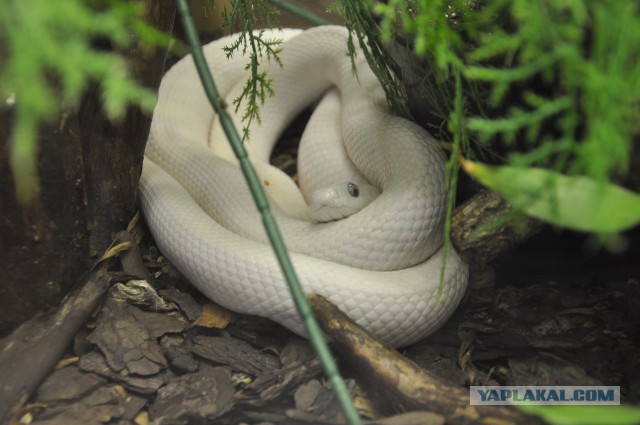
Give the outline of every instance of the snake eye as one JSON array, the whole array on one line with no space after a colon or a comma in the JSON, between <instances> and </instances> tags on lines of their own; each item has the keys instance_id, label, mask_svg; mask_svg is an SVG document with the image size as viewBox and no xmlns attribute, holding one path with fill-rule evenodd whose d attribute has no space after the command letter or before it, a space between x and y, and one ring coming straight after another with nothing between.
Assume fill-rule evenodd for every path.
<instances>
[{"instance_id":1,"label":"snake eye","mask_svg":"<svg viewBox=\"0 0 640 425\"><path fill-rule=\"evenodd\" d=\"M347 189L350 195L355 198L359 197L359 188L355 183L351 183L351 182L347 184Z\"/></svg>"}]
</instances>

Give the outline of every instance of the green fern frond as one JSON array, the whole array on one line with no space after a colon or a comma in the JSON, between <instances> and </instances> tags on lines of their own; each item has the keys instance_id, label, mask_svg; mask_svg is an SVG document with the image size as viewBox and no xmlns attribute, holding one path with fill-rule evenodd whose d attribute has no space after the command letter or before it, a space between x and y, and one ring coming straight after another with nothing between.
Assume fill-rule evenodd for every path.
<instances>
[{"instance_id":1,"label":"green fern frond","mask_svg":"<svg viewBox=\"0 0 640 425\"><path fill-rule=\"evenodd\" d=\"M15 110L15 118L10 141L10 162L14 177L18 199L22 202L29 202L37 196L39 185L36 167L37 139L37 126L39 122L56 116L61 105L76 103L89 81L96 81L102 87L105 110L110 117L118 117L123 113L127 104L133 103L150 112L155 104L155 94L134 83L128 76L126 63L118 54L97 50L90 44L95 37L107 38L117 48L127 47L132 43L131 34L132 29L144 38L143 42L152 40L154 44L166 44L169 39L139 20L137 5L129 2L115 0L101 1L65 0L64 2L7 0L0 3L0 47L8 56L0 65L0 92L5 99L16 99L10 106Z\"/></svg>"},{"instance_id":2,"label":"green fern frond","mask_svg":"<svg viewBox=\"0 0 640 425\"><path fill-rule=\"evenodd\" d=\"M238 37L228 46L223 47L228 59L240 50L244 56L249 50L249 61L244 69L250 70L250 75L245 84L241 94L236 98L232 100L237 113L244 99L246 104L242 117L243 127L243 141L249 137L249 127L253 121L261 122L260 109L267 97L273 95L272 81L266 73L258 69L262 60L273 61L280 66L282 65L279 56L281 50L279 46L282 40L266 37L263 30L255 30L256 24L262 20L269 26L273 26L277 10L266 6L265 1L261 0L253 2L249 0L240 0L233 2L230 10L224 9L223 14L224 25L229 25L234 31L238 30Z\"/></svg>"},{"instance_id":3,"label":"green fern frond","mask_svg":"<svg viewBox=\"0 0 640 425\"><path fill-rule=\"evenodd\" d=\"M521 166L543 166L570 175L586 176L602 184L628 174L633 142L640 137L640 75L640 3L632 0L605 2L597 0L480 0L471 2L459 0L430 1L426 0L346 1L342 2L348 27L362 30L362 45L376 45L394 40L410 46L421 63L423 79L422 94L431 109L430 119L439 137L459 140L459 136L452 137L459 123L465 123L464 142L456 142L465 156L475 156L468 147L473 143L476 152L493 152L503 144L509 164ZM385 49L371 49L372 63L384 64L386 70L398 70L396 64ZM392 86L400 81L392 73L380 79L389 98L401 92ZM464 84L452 84L451 73L462 73ZM454 106L453 101L462 95L464 107Z\"/></svg>"},{"instance_id":4,"label":"green fern frond","mask_svg":"<svg viewBox=\"0 0 640 425\"><path fill-rule=\"evenodd\" d=\"M555 98L539 97L531 118L512 113L506 116L493 119L472 118L467 122L482 140L501 134L507 140L513 137L513 130L522 129L526 138L538 136L539 118L556 115L556 127L561 131L556 139L546 138L538 141L538 145L553 143L559 145L553 148L536 148L530 158L537 157L540 165L549 165L557 169L560 162L570 165L564 171L574 174L583 174L601 181L609 180L614 175L623 176L627 173L633 137L640 129L633 117L634 106L640 102L640 67L636 48L640 43L640 16L637 2L628 1L602 2L591 0L568 2L554 0L512 1L497 0L488 3L488 8L482 13L491 13L495 16L507 16L512 25L509 34L499 28L480 38L483 44L466 56L470 63L502 58L504 66L467 66L464 73L467 78L489 82L492 88L490 100L499 103L513 84L525 85L535 77L554 85ZM541 152L550 152L546 158Z\"/></svg>"}]
</instances>

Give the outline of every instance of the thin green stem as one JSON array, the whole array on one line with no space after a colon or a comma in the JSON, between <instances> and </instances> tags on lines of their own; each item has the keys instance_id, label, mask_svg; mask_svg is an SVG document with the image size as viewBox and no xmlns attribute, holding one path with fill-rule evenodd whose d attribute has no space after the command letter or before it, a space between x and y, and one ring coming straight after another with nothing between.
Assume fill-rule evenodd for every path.
<instances>
[{"instance_id":1,"label":"thin green stem","mask_svg":"<svg viewBox=\"0 0 640 425\"><path fill-rule=\"evenodd\" d=\"M206 63L200 42L186 0L177 0L177 6L200 78L207 95L215 111L219 114L222 126L239 162L252 194L257 207L261 214L265 228L281 268L289 286L298 312L303 320L311 342L323 366L325 373L333 385L333 389L349 424L361 424L360 418L352 402L346 385L339 372L326 343L322 332L314 317L290 260L287 250L275 220L271 212L265 192L254 168L249 160L238 132L225 108L225 104L219 95L209 69Z\"/></svg>"},{"instance_id":2,"label":"thin green stem","mask_svg":"<svg viewBox=\"0 0 640 425\"><path fill-rule=\"evenodd\" d=\"M458 178L460 165L458 159L461 152L461 146L464 135L464 129L462 120L464 104L461 77L461 73L459 69L454 69L455 89L454 108L450 121L454 135L453 144L453 150L449 159L446 167L449 180L447 209L445 218L444 243L443 247L444 251L438 290L438 300L441 297L444 286L446 271L446 264L449 251L452 247L451 236L451 230L452 216L455 205Z\"/></svg>"}]
</instances>

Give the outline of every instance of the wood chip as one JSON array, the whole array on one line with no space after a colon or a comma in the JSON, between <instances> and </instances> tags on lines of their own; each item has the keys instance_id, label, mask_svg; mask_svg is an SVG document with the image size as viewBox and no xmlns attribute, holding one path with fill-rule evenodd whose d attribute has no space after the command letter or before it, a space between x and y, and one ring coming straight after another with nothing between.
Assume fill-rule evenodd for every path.
<instances>
[{"instance_id":1,"label":"wood chip","mask_svg":"<svg viewBox=\"0 0 640 425\"><path fill-rule=\"evenodd\" d=\"M319 421L340 422L344 422L344 416L338 403L336 403L335 394L317 379L313 379L298 387L294 395L295 405L297 411L312 415ZM287 413L293 416L292 412Z\"/></svg>"},{"instance_id":2,"label":"wood chip","mask_svg":"<svg viewBox=\"0 0 640 425\"><path fill-rule=\"evenodd\" d=\"M166 335L161 338L160 344L173 370L179 373L196 372L199 367L199 362L194 357L190 347L183 336L175 335Z\"/></svg>"},{"instance_id":3,"label":"wood chip","mask_svg":"<svg viewBox=\"0 0 640 425\"><path fill-rule=\"evenodd\" d=\"M158 343L152 333L159 333L149 314L145 315L142 311L124 302L108 299L103 309L98 317L96 329L89 335L88 341L98 346L104 355L110 368L118 373L142 375L155 375L167 366L167 362ZM145 317L150 320L144 321L139 320ZM156 314L152 315L156 318Z\"/></svg>"},{"instance_id":4,"label":"wood chip","mask_svg":"<svg viewBox=\"0 0 640 425\"><path fill-rule=\"evenodd\" d=\"M134 375L121 374L113 371L107 363L105 357L100 354L95 352L91 352L81 357L79 364L80 369L88 372L92 372L105 377L114 382L120 383L124 386L132 390L142 394L152 394L167 382L168 378L167 373L161 373L150 376L142 377Z\"/></svg>"},{"instance_id":5,"label":"wood chip","mask_svg":"<svg viewBox=\"0 0 640 425\"><path fill-rule=\"evenodd\" d=\"M207 303L202 308L202 312L194 324L202 327L220 329L225 329L227 325L235 320L236 314L214 303Z\"/></svg>"},{"instance_id":6,"label":"wood chip","mask_svg":"<svg viewBox=\"0 0 640 425\"><path fill-rule=\"evenodd\" d=\"M197 336L193 338L194 345L193 352L198 355L219 364L229 365L232 370L247 373L255 376L267 371L280 368L280 361L272 354L254 348L245 342L233 338L227 337Z\"/></svg>"},{"instance_id":7,"label":"wood chip","mask_svg":"<svg viewBox=\"0 0 640 425\"><path fill-rule=\"evenodd\" d=\"M149 410L151 416L158 419L153 423L160 425L167 424L183 424L202 423L215 419L230 409L234 405L233 386L231 379L231 373L229 367L217 367L203 366L198 372L181 376L159 390L154 401Z\"/></svg>"},{"instance_id":8,"label":"wood chip","mask_svg":"<svg viewBox=\"0 0 640 425\"><path fill-rule=\"evenodd\" d=\"M105 384L106 380L94 374L82 372L77 365L72 365L52 372L39 388L37 392L37 396L40 402L50 403L55 401L72 400L78 399L91 392L100 386Z\"/></svg>"}]
</instances>

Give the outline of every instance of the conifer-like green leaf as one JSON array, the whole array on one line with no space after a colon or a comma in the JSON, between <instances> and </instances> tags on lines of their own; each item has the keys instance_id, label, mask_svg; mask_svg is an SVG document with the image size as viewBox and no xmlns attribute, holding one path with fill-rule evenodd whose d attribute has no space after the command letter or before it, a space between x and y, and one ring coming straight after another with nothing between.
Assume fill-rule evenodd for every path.
<instances>
[{"instance_id":1,"label":"conifer-like green leaf","mask_svg":"<svg viewBox=\"0 0 640 425\"><path fill-rule=\"evenodd\" d=\"M155 104L155 93L144 88L130 78L125 59L117 53L118 49L130 46L136 39L133 34L138 36L142 47L168 44L169 37L157 31L138 18L140 4L123 0L67 0L63 1L33 0L28 2L17 0L0 1L0 51L3 56L0 61L0 98L5 101L5 106L15 110L10 139L10 163L14 178L17 198L24 203L32 202L38 195L39 185L36 162L37 146L37 125L44 120L50 120L57 116L61 107L77 104L84 89L91 80L97 82L103 91L104 109L109 117L116 118L123 114L127 105L133 103L150 112ZM113 52L96 49L93 44L94 39L108 39L115 48Z\"/></svg>"},{"instance_id":2,"label":"conifer-like green leaf","mask_svg":"<svg viewBox=\"0 0 640 425\"><path fill-rule=\"evenodd\" d=\"M465 171L506 199L516 210L520 210L528 215L561 227L581 231L608 234L619 232L630 228L640 223L640 195L608 182L599 182L586 176L568 176L549 170L537 168L525 168L509 166L489 166L481 163L462 160Z\"/></svg>"}]
</instances>

